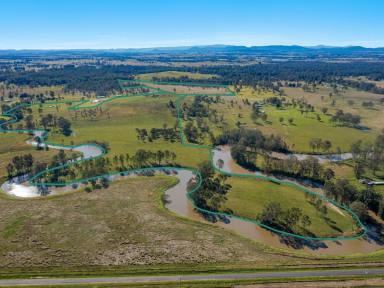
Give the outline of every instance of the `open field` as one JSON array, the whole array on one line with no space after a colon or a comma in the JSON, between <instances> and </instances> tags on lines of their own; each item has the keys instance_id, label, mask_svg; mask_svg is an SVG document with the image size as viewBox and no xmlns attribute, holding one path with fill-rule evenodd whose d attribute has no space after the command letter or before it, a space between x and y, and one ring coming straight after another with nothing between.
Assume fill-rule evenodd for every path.
<instances>
[{"instance_id":1,"label":"open field","mask_svg":"<svg viewBox=\"0 0 384 288\"><path fill-rule=\"evenodd\" d=\"M58 265L62 267L89 265L106 266L110 265L117 266L145 264L187 263L242 262L250 262L262 266L274 263L293 263L294 258L269 254L250 241L237 237L222 229L181 219L169 214L161 208L160 193L175 182L174 178L162 176L149 178L135 178L112 183L110 188L89 193L83 192L72 193L63 197L51 197L33 200L20 200L0 199L0 244L0 265L2 269L14 267L45 267Z\"/></svg>"},{"instance_id":2,"label":"open field","mask_svg":"<svg viewBox=\"0 0 384 288\"><path fill-rule=\"evenodd\" d=\"M232 210L234 214L251 219L256 219L258 214L262 212L263 208L268 204L272 202L279 203L285 210L294 207L298 207L302 210L303 214L308 215L312 220L312 224L306 228L310 234L316 235L317 237L346 235L354 231L355 227L354 222L349 213L334 207L327 209L327 214L323 215L306 196L307 194L296 188L263 180L258 180L246 178L231 178L227 181L232 187L227 196L228 200L224 204L223 210L228 209ZM299 224L299 230L304 229Z\"/></svg>"},{"instance_id":3,"label":"open field","mask_svg":"<svg viewBox=\"0 0 384 288\"><path fill-rule=\"evenodd\" d=\"M383 96L384 95L369 93L371 92L360 91L350 88L346 90L342 90L330 97L329 94L334 92L329 86L319 86L316 90L316 92L306 92L301 88L284 87L283 89L285 94L292 99L298 99L303 98L319 110L324 107L328 108L328 112L333 114L336 110L340 109L346 112L359 115L361 116L363 125L377 132L378 130L382 129L382 124L384 120L384 106L378 103ZM372 108L365 108L361 106L364 101L372 101L376 105Z\"/></svg>"},{"instance_id":4,"label":"open field","mask_svg":"<svg viewBox=\"0 0 384 288\"><path fill-rule=\"evenodd\" d=\"M172 149L177 155L176 163L193 167L207 159L208 149L194 149L184 146L178 141L171 143L164 140L155 140L155 142L139 140L136 129L146 129L166 127L173 127L177 128L174 110L167 105L171 100L175 101L173 96L149 97L139 97L116 99L96 109L100 117L89 119L83 119L76 113L80 112L66 110L68 104L48 105L43 105L40 115L47 113L52 113L72 119L74 132L70 137L65 137L55 131L51 131L48 141L56 143L75 145L98 139L99 135L103 135L103 141L108 142L110 150L108 156L112 156L127 153L133 154L140 148L156 151L156 149ZM276 192L275 196L281 194L285 196L287 201L280 202L287 208L287 203L293 198L297 202L302 203L306 214L314 219L314 229L308 232L318 236L334 236L336 230L342 234L348 234L353 230L351 219L346 219L350 216L345 216L345 224L336 220L338 216L334 210L328 214L328 220L315 209L304 199L304 195L301 191L290 188L291 195L287 196L287 192L280 186L266 181L263 185L264 194L271 190ZM255 210L246 212L240 207L245 203L256 203L261 200L257 197L263 198L263 194L251 194L257 198L253 199L246 198L250 195L244 191L252 191L252 185L257 185L261 183L254 180L245 181L235 177L232 185L244 193L238 193L235 188L233 194L228 195L227 207L235 211L242 211L239 215L253 219L268 202L262 200ZM242 110L240 105L237 101L225 99L217 105L221 114L226 109L237 109ZM304 117L293 108L288 113L292 115L295 111L299 117ZM232 207L231 199L236 199L239 204ZM36 116L38 112L34 106L33 111ZM278 120L268 120L273 123ZM332 226L326 221L333 222ZM273 115L274 109L269 114ZM321 122L313 118L313 121ZM285 197L276 197L281 199Z\"/></svg>"},{"instance_id":5,"label":"open field","mask_svg":"<svg viewBox=\"0 0 384 288\"><path fill-rule=\"evenodd\" d=\"M69 144L73 143L77 145L94 140L105 141L109 143L110 149L108 156L112 157L116 155L128 153L133 154L140 148L154 151L167 149L174 151L177 155L176 162L188 166L195 166L199 163L208 158L208 151L187 148L181 145L178 141L173 143L160 139L152 143L148 141L143 142L137 138L136 128L142 129L161 128L165 125L170 128L174 127L176 123L176 119L172 114L171 110L167 106L168 102L175 97L169 96L162 96L160 97L134 97L116 100L102 106L103 114L94 119L85 119L79 118L73 121L73 128L74 132L71 136L66 137L58 133L50 133L48 140L49 142ZM74 117L74 112L69 112L64 105L59 110L58 114L68 118ZM53 112L51 111L57 108L44 108L43 113Z\"/></svg>"},{"instance_id":6,"label":"open field","mask_svg":"<svg viewBox=\"0 0 384 288\"><path fill-rule=\"evenodd\" d=\"M271 96L268 94L253 94L248 90L249 95L245 93L240 97L222 97L220 103L210 104L210 110L216 110L219 119L224 119L214 123L210 120L205 120L215 136L219 136L224 129L236 129L239 127L254 129L255 128L267 134L281 135L293 152L314 152L309 145L309 141L313 138L320 138L324 140L329 140L333 143L330 151L336 151L337 147L344 151L350 151L350 144L358 140L371 141L376 137L379 132L377 118L369 118L370 123L374 128L371 130L360 130L355 128L336 125L330 122L330 115L322 113L318 111L305 113L301 113L298 109L291 107L278 108L271 105L263 105L262 110L266 113L268 117L266 121L259 119L255 121L251 119L252 110L252 106L244 104L242 100L246 98L250 101L259 101ZM205 145L209 143L209 137L204 140ZM191 103L193 99L189 99L184 102ZM384 107L382 112L378 111L377 113L384 113ZM320 120L316 117L319 113ZM350 141L345 141L347 136ZM289 123L291 117L293 122ZM184 121L184 125L188 121ZM282 117L282 122L279 121Z\"/></svg>"},{"instance_id":7,"label":"open field","mask_svg":"<svg viewBox=\"0 0 384 288\"><path fill-rule=\"evenodd\" d=\"M5 231L3 235L4 243L0 248L4 258L4 267L17 267L21 261L27 267L48 267L58 265L66 267L89 265L101 266L106 265L122 266L144 264L156 265L180 263L188 264L203 263L250 263L257 265L304 263L303 259L268 253L261 245L241 238L219 228L180 219L164 211L159 201L160 191L171 185L174 180L164 177L155 177L150 179L131 179L125 182L114 182L110 188L89 193L80 192L58 197L26 201L0 200L0 230ZM36 121L43 115L49 113L71 119L73 132L71 136L66 137L54 130L50 132L48 141L60 144L77 145L96 140L109 142L108 157L128 153L132 156L139 148L154 151L167 149L177 153L176 163L181 166L196 167L200 163L209 159L208 149L198 149L182 145L179 140L172 142L161 139L151 141L138 139L136 129L177 128L176 110L170 107L170 102L176 103L176 96L162 95L161 96L133 97L117 99L94 108L90 106L77 112L68 110L68 104L34 106L32 110ZM279 109L265 104L263 108L269 115L267 123L253 122L250 116L251 108L243 104L240 97L223 97L222 102L210 106L225 116L226 127L236 128L236 120L246 127L258 128L264 132L282 134L289 143L299 143L293 149L309 151L308 140L312 137L329 137L335 146L345 144L342 149L349 150L345 138L347 134L358 139L363 135L373 137L371 133L344 127L334 127L326 120L329 115L324 115L321 122L311 113L303 114L292 108ZM327 219L309 203L302 192L270 182L233 177L229 180L233 188L229 193L225 208L229 208L243 216L253 219L270 200L281 202L284 209L299 205L312 221L309 231L317 236L349 235L354 229L350 216L336 210L328 209ZM281 116L294 118L293 124L278 121ZM82 116L88 109L97 113L96 117ZM307 129L309 134L302 135L302 129ZM191 104L192 96L184 100ZM215 133L219 133L221 128L216 126ZM180 86L187 89L196 87Z\"/></svg>"}]
</instances>

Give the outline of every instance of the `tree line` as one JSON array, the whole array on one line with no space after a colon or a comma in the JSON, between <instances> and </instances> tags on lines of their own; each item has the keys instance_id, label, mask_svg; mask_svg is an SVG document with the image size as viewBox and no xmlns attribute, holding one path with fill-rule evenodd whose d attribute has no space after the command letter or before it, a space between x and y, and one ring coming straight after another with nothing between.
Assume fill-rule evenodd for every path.
<instances>
[{"instance_id":1,"label":"tree line","mask_svg":"<svg viewBox=\"0 0 384 288\"><path fill-rule=\"evenodd\" d=\"M166 141L170 141L171 143L175 142L180 139L180 134L177 127L177 124L174 125L174 127L170 128L167 127L167 124L163 124L163 128L150 128L152 129L148 130L145 128L136 128L135 130L137 135L137 139L142 141L145 142L145 141L152 142L161 138Z\"/></svg>"}]
</instances>

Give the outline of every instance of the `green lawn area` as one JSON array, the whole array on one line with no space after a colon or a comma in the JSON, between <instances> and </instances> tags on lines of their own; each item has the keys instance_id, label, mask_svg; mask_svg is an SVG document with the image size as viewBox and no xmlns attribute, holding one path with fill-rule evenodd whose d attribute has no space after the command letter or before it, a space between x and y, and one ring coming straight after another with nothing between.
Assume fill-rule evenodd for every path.
<instances>
[{"instance_id":1,"label":"green lawn area","mask_svg":"<svg viewBox=\"0 0 384 288\"><path fill-rule=\"evenodd\" d=\"M367 131L363 131L349 127L337 126L330 122L330 117L327 115L320 115L321 119L320 122L317 118L315 113L301 114L301 112L294 108L278 109L272 106L266 106L264 109L268 116L268 120L272 123L261 124L259 128L262 131L268 132L269 129L280 135L286 140L293 151L298 151L303 152L307 151L312 152L309 146L309 142L311 138L321 138L324 140L330 140L332 143L331 151L335 151L338 146L343 151L349 151L351 143L359 140L368 141L373 141L377 134ZM293 118L293 124L288 123L289 118ZM283 117L284 120L281 124L278 118ZM263 123L259 119L258 123Z\"/></svg>"},{"instance_id":2,"label":"green lawn area","mask_svg":"<svg viewBox=\"0 0 384 288\"><path fill-rule=\"evenodd\" d=\"M58 133L49 133L48 142L59 143L63 143L68 145L72 142L76 145L84 143L91 140L105 141L110 144L110 150L107 156L111 156L128 153L132 155L139 149L143 149L155 151L160 150L171 150L177 154L176 162L184 166L195 166L203 161L208 159L208 150L200 149L193 149L183 146L178 142L173 143L162 140L156 140L153 142L144 142L137 139L136 127L140 129L145 128L149 131L152 128L162 128L165 123L170 128L175 126L176 119L167 105L171 99L175 102L175 98L171 96L151 97L138 96L129 98L117 99L101 106L103 114L95 119L84 119L72 120L73 135L66 137ZM58 113L55 108L45 107L42 113L54 113L58 116L63 116L68 119L74 118L74 113L67 110L65 105L60 105ZM37 112L37 106L33 109ZM107 113L111 116L109 120Z\"/></svg>"},{"instance_id":3,"label":"green lawn area","mask_svg":"<svg viewBox=\"0 0 384 288\"><path fill-rule=\"evenodd\" d=\"M243 178L235 178L231 177L226 181L233 186L227 196L227 200L221 210L231 209L235 215L241 216L251 219L255 219L258 215L268 203L273 202L280 203L284 210L293 207L299 207L304 213L310 217L312 224L306 229L318 237L349 235L356 227L352 218L349 214L342 210L328 206L327 213L325 216L312 205L304 192L296 188L281 184L277 184L269 181L257 179Z\"/></svg>"}]
</instances>

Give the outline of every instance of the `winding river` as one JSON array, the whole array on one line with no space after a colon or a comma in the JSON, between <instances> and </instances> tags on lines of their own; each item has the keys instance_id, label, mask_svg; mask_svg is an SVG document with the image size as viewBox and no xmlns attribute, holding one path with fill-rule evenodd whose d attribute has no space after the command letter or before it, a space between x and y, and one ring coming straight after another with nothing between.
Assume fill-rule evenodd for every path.
<instances>
[{"instance_id":1,"label":"winding river","mask_svg":"<svg viewBox=\"0 0 384 288\"><path fill-rule=\"evenodd\" d=\"M175 186L165 192L168 202L166 206L169 210L181 216L200 221L224 228L232 231L243 236L270 246L287 250L307 252L311 254L338 255L346 255L350 254L371 252L382 248L381 244L375 240L374 233L367 233L370 236L354 240L340 241L305 241L293 244L282 237L263 228L255 224L234 218L216 219L216 222L209 222L199 213L194 210L189 200L186 196L186 191L188 183L194 176L192 172L187 170L183 170L178 173L179 183ZM224 164L221 168L223 171L235 173L250 174L251 172L237 165L230 156L229 150L224 147L219 150L215 149L213 157L214 161L220 159L224 160Z\"/></svg>"},{"instance_id":2,"label":"winding river","mask_svg":"<svg viewBox=\"0 0 384 288\"><path fill-rule=\"evenodd\" d=\"M188 183L194 180L196 176L191 170L181 168L177 168L171 173L179 179L179 183L165 192L167 202L165 205L167 209L181 216L217 226L227 229L248 238L276 248L281 248L287 250L307 252L313 254L342 255L371 252L382 248L383 246L373 228L368 231L367 235L359 239L342 241L322 241L294 240L285 238L269 231L253 223L240 220L236 218L228 217L222 217L206 219L200 213L196 212L187 196L187 191ZM28 181L30 175L24 175L10 180L1 185L1 189L8 194L17 197L26 198L42 196L41 191L35 186L30 185ZM222 172L242 174L253 174L258 173L262 175L260 172L252 172L245 169L236 164L231 157L230 152L228 147L221 147L213 150L213 165ZM77 151L82 154L81 159L90 159L101 155L105 152L100 146L92 144L87 144L71 147L52 144L45 144L52 149L60 149ZM324 156L320 155L293 154L289 155L280 154L274 156L281 157L287 157L294 156L300 159L310 156L316 157L320 161L338 161L348 159L352 156L349 152L344 154ZM83 184L80 184L75 187L70 185L61 187L50 187L49 194L58 194L71 191L79 188ZM110 180L116 180L128 175L133 176L139 173L128 173L125 175L110 176ZM37 130L33 132L34 140L37 136L43 138L45 131ZM286 180L294 182L304 186L314 183L297 182L298 180L286 178ZM38 145L37 141L30 139L27 143L34 146ZM160 173L167 171L162 168L152 168ZM223 160L221 167L217 167L216 163L219 159ZM321 191L321 187L314 187L312 185L311 189Z\"/></svg>"},{"instance_id":3,"label":"winding river","mask_svg":"<svg viewBox=\"0 0 384 288\"><path fill-rule=\"evenodd\" d=\"M22 176L16 177L7 181L0 186L1 189L9 195L24 198L30 198L43 196L37 186L30 185L28 182L30 175L24 175ZM47 146L51 149L64 150L69 150L78 152L82 155L81 160L89 159L97 157L103 154L104 152L101 147L93 144L85 144L77 146L72 147L52 144L43 144ZM72 186L65 186L61 187L57 187L50 189L49 194L59 194L73 190ZM43 138L44 131L40 130L35 130L33 133L33 138L26 143L36 147L39 143L33 139L39 137Z\"/></svg>"}]
</instances>

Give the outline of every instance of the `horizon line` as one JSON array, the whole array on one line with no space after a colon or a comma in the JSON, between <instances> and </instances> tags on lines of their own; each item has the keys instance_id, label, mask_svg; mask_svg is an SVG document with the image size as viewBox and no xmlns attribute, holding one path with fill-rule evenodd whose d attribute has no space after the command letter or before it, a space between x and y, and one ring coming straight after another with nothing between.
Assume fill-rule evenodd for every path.
<instances>
[{"instance_id":1,"label":"horizon line","mask_svg":"<svg viewBox=\"0 0 384 288\"><path fill-rule=\"evenodd\" d=\"M194 45L184 45L176 46L178 45L160 46L136 47L120 47L98 48L91 47L83 48L0 48L0 51L83 51L92 50L96 51L109 50L136 50L159 49L167 49L184 48L207 47L213 47L217 46L228 47L243 47L247 48L262 47L279 47L277 46L286 47L299 47L311 49L318 48L328 49L337 48L349 48L358 47L366 49L384 49L384 46L378 46L372 47L360 45L329 45L323 44L311 45L289 44L277 44L255 45L226 44L198 44Z\"/></svg>"}]
</instances>

